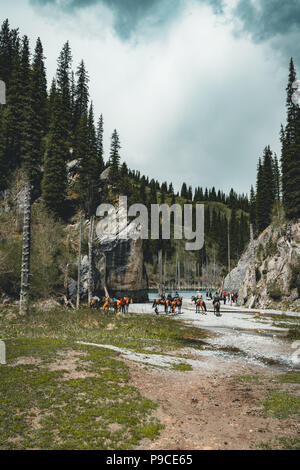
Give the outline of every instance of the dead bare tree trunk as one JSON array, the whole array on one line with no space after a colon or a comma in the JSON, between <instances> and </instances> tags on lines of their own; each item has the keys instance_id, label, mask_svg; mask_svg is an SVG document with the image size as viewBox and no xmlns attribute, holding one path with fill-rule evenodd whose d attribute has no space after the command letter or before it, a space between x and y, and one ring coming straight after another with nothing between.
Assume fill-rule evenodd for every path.
<instances>
[{"instance_id":1,"label":"dead bare tree trunk","mask_svg":"<svg viewBox=\"0 0 300 470\"><path fill-rule=\"evenodd\" d=\"M253 226L254 225L250 224L250 238L251 258L251 285L252 295L255 295L256 283L255 263L255 258L254 241L253 230Z\"/></svg>"},{"instance_id":2,"label":"dead bare tree trunk","mask_svg":"<svg viewBox=\"0 0 300 470\"><path fill-rule=\"evenodd\" d=\"M162 267L162 252L161 248L158 252L158 256L159 272L159 295L162 295L163 291L163 281L162 276L163 278Z\"/></svg>"},{"instance_id":3,"label":"dead bare tree trunk","mask_svg":"<svg viewBox=\"0 0 300 470\"><path fill-rule=\"evenodd\" d=\"M232 300L231 283L231 273L230 256L230 239L229 226L228 228L228 264L229 288L230 301L230 305L232 305Z\"/></svg>"},{"instance_id":4,"label":"dead bare tree trunk","mask_svg":"<svg viewBox=\"0 0 300 470\"><path fill-rule=\"evenodd\" d=\"M19 307L19 311L22 316L28 312L29 302L29 291L30 283L29 279L30 273L30 263L31 241L31 186L29 181L27 181L25 188L24 215L23 232L22 254L21 277L20 302Z\"/></svg>"},{"instance_id":5,"label":"dead bare tree trunk","mask_svg":"<svg viewBox=\"0 0 300 470\"><path fill-rule=\"evenodd\" d=\"M94 232L94 223L95 219L94 216L91 216L90 221L89 242L89 256L88 277L88 303L90 304L91 299L93 295L93 252Z\"/></svg>"},{"instance_id":6,"label":"dead bare tree trunk","mask_svg":"<svg viewBox=\"0 0 300 470\"><path fill-rule=\"evenodd\" d=\"M79 231L79 243L78 262L78 270L77 287L77 291L76 308L78 311L80 304L80 293L81 273L81 256L82 236L82 214L80 214Z\"/></svg>"},{"instance_id":7,"label":"dead bare tree trunk","mask_svg":"<svg viewBox=\"0 0 300 470\"><path fill-rule=\"evenodd\" d=\"M101 253L104 260L104 269L103 267L104 273L104 277L103 284L104 292L106 297L109 297L109 294L106 283L106 256L104 252Z\"/></svg>"}]
</instances>

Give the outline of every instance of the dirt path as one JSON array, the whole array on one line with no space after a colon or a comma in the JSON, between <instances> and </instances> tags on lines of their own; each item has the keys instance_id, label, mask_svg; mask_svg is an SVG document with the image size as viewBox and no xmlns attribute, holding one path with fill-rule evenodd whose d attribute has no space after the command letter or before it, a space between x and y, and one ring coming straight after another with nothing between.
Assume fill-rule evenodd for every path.
<instances>
[{"instance_id":1,"label":"dirt path","mask_svg":"<svg viewBox=\"0 0 300 470\"><path fill-rule=\"evenodd\" d=\"M236 370L234 375L227 371L225 375L203 375L196 371L183 372L179 371L161 370L153 368L145 370L141 365L126 361L131 371L132 382L140 391L143 395L155 401L159 405L155 414L166 428L161 431L159 439L155 441L144 440L137 449L183 450L192 449L198 450L239 449L252 449L264 442L269 442L279 437L294 437L300 434L300 423L291 419L279 420L271 417L265 418L260 403L266 396L268 391L277 387L272 381L272 374L264 375L266 379L263 384L254 384L248 385L237 380ZM247 374L255 375L263 372L258 367L248 366ZM244 367L240 372L245 374Z\"/></svg>"}]
</instances>

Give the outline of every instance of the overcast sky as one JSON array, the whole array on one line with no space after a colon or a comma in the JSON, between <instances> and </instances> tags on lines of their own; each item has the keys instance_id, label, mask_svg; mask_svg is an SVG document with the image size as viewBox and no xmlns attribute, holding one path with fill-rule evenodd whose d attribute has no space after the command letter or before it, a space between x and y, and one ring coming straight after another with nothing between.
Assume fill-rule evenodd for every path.
<instances>
[{"instance_id":1,"label":"overcast sky","mask_svg":"<svg viewBox=\"0 0 300 470\"><path fill-rule=\"evenodd\" d=\"M250 185L255 183L257 160L268 143L275 152L280 153L279 132L281 122L285 123L285 92L290 56L294 57L296 65L300 64L300 0L39 0L0 0L1 23L7 17L12 27L20 27L20 33L29 35L33 49L36 38L40 36L44 47L49 85L55 73L57 58L63 44L69 39L72 50L74 68L84 58L90 77L90 92L97 116L103 112L105 127L105 151L108 158L110 137L114 128L118 130L122 144L121 155L131 168L162 181L172 182L179 190L183 181L192 186L214 187L227 191L232 187L239 192L249 192Z\"/></svg>"}]
</instances>

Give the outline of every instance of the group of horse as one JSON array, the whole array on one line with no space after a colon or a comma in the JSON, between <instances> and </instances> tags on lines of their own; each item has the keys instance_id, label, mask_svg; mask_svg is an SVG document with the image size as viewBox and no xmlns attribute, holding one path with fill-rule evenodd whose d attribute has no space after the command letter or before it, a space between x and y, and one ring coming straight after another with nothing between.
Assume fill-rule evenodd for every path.
<instances>
[{"instance_id":1,"label":"group of horse","mask_svg":"<svg viewBox=\"0 0 300 470\"><path fill-rule=\"evenodd\" d=\"M196 309L196 313L201 313L206 315L207 313L207 308L205 302L202 298L200 298L193 296L191 300L195 303ZM220 301L214 300L216 301L213 301L214 314L217 316L220 316Z\"/></svg>"},{"instance_id":2,"label":"group of horse","mask_svg":"<svg viewBox=\"0 0 300 470\"><path fill-rule=\"evenodd\" d=\"M182 305L182 297L178 298L171 299L167 298L165 299L159 298L154 299L152 306L155 310L155 311L158 316L158 308L160 305L164 306L165 313L171 313L175 314L177 313L181 313ZM205 301L201 298L193 296L191 299L195 304L196 309L196 313L201 313L205 315L207 314L207 309ZM220 316L220 301L215 300L213 303L214 313L216 316Z\"/></svg>"},{"instance_id":3,"label":"group of horse","mask_svg":"<svg viewBox=\"0 0 300 470\"><path fill-rule=\"evenodd\" d=\"M182 297L178 297L180 298L168 299L170 298L164 299L160 298L154 299L152 306L155 310L156 314L158 314L158 308L159 304L164 306L165 313L171 313L176 314L176 310L177 308L177 313L181 313L182 303Z\"/></svg>"},{"instance_id":4,"label":"group of horse","mask_svg":"<svg viewBox=\"0 0 300 470\"><path fill-rule=\"evenodd\" d=\"M122 299L124 300L124 304L122 305L121 299L114 299L109 297L105 297L101 299L97 297L92 297L90 302L90 306L91 308L100 309L102 308L103 312L109 313L110 309L114 311L114 313L120 313L121 311L124 313L128 313L129 309L129 305L133 303L132 297L123 297Z\"/></svg>"}]
</instances>

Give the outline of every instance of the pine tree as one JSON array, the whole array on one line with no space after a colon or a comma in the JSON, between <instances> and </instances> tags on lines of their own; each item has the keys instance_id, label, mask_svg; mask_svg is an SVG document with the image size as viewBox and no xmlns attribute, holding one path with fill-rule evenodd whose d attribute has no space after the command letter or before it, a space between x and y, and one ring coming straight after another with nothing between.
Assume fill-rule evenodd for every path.
<instances>
[{"instance_id":1,"label":"pine tree","mask_svg":"<svg viewBox=\"0 0 300 470\"><path fill-rule=\"evenodd\" d=\"M253 226L253 230L255 231L256 225L256 198L254 189L252 185L251 184L250 195L250 222Z\"/></svg>"},{"instance_id":2,"label":"pine tree","mask_svg":"<svg viewBox=\"0 0 300 470\"><path fill-rule=\"evenodd\" d=\"M181 193L181 197L185 199L188 199L188 192L186 183L185 182L182 184Z\"/></svg>"},{"instance_id":3,"label":"pine tree","mask_svg":"<svg viewBox=\"0 0 300 470\"><path fill-rule=\"evenodd\" d=\"M228 222L226 216L222 216L220 220L219 240L218 243L218 258L219 262L223 265L227 263L228 255Z\"/></svg>"},{"instance_id":4,"label":"pine tree","mask_svg":"<svg viewBox=\"0 0 300 470\"><path fill-rule=\"evenodd\" d=\"M275 200L275 181L274 172L273 159L272 152L269 146L267 146L264 152L263 163L263 181L264 187L263 191L264 201L264 208L266 221L265 222L266 226L270 225L271 220L271 216L272 210Z\"/></svg>"},{"instance_id":5,"label":"pine tree","mask_svg":"<svg viewBox=\"0 0 300 470\"><path fill-rule=\"evenodd\" d=\"M276 153L274 155L273 161L273 165L274 183L274 195L276 200L279 201L280 201L280 172L278 160Z\"/></svg>"},{"instance_id":6,"label":"pine tree","mask_svg":"<svg viewBox=\"0 0 300 470\"><path fill-rule=\"evenodd\" d=\"M256 190L256 199L255 203L256 215L256 225L258 232L261 232L265 227L264 213L263 206L264 203L263 198L263 168L261 160L261 158L259 158L258 166L257 169Z\"/></svg>"},{"instance_id":7,"label":"pine tree","mask_svg":"<svg viewBox=\"0 0 300 470\"><path fill-rule=\"evenodd\" d=\"M101 114L98 122L96 138L97 140L97 156L99 163L100 173L104 170L105 165L104 164L104 157L103 138L104 128L103 119L103 115Z\"/></svg>"},{"instance_id":8,"label":"pine tree","mask_svg":"<svg viewBox=\"0 0 300 470\"><path fill-rule=\"evenodd\" d=\"M94 214L99 201L99 194L100 172L99 162L97 156L97 147L96 134L94 122L94 117L93 106L91 103L88 116L84 114L79 123L77 129L75 143L75 157L78 161L78 166L79 180L78 184L81 203L81 207L86 212L87 217L91 218Z\"/></svg>"},{"instance_id":9,"label":"pine tree","mask_svg":"<svg viewBox=\"0 0 300 470\"><path fill-rule=\"evenodd\" d=\"M259 161L257 176L256 199L256 220L257 230L260 232L264 230L271 222L271 215L275 200L275 187L274 170L272 152L269 146L264 149L263 162Z\"/></svg>"},{"instance_id":10,"label":"pine tree","mask_svg":"<svg viewBox=\"0 0 300 470\"><path fill-rule=\"evenodd\" d=\"M55 103L57 94L56 80L57 79L53 78L50 89L48 100L48 108L49 122L51 122L53 116L54 108Z\"/></svg>"},{"instance_id":11,"label":"pine tree","mask_svg":"<svg viewBox=\"0 0 300 470\"><path fill-rule=\"evenodd\" d=\"M126 162L123 162L122 166L121 164L120 174L121 178L124 178L128 176L128 168Z\"/></svg>"},{"instance_id":12,"label":"pine tree","mask_svg":"<svg viewBox=\"0 0 300 470\"><path fill-rule=\"evenodd\" d=\"M44 171L42 183L42 195L46 207L56 218L65 216L67 183L66 156L68 153L68 146L64 138L66 133L64 115L65 110L62 101L62 97L59 93L56 97L53 116L50 126L50 130L48 143L44 165Z\"/></svg>"},{"instance_id":13,"label":"pine tree","mask_svg":"<svg viewBox=\"0 0 300 470\"><path fill-rule=\"evenodd\" d=\"M291 59L289 69L289 77L288 84L286 89L287 93L287 99L286 103L287 109L287 124L284 133L281 131L282 151L281 159L282 169L282 189L283 203L287 219L300 218L300 114L299 105L293 102L293 95L294 91L293 84L296 79L296 72L294 66L293 59Z\"/></svg>"},{"instance_id":14,"label":"pine tree","mask_svg":"<svg viewBox=\"0 0 300 470\"><path fill-rule=\"evenodd\" d=\"M239 249L238 242L238 223L236 214L236 210L233 206L231 213L231 216L229 225L230 245L230 251L231 259L237 259L238 257L238 247Z\"/></svg>"},{"instance_id":15,"label":"pine tree","mask_svg":"<svg viewBox=\"0 0 300 470\"><path fill-rule=\"evenodd\" d=\"M9 87L7 95L7 103L2 114L4 138L5 145L3 154L1 159L7 163L5 165L8 171L13 171L21 165L23 128L24 110L24 105L26 94L26 89L24 90L22 82L22 72L20 47L18 45L14 55L11 75L9 79ZM14 40L18 42L16 38Z\"/></svg>"},{"instance_id":16,"label":"pine tree","mask_svg":"<svg viewBox=\"0 0 300 470\"><path fill-rule=\"evenodd\" d=\"M89 93L89 86L88 88L89 78L83 61L81 61L76 71L77 81L75 89L75 93L74 116L74 131L76 131L78 125L80 120L85 113L86 115L88 111Z\"/></svg>"},{"instance_id":17,"label":"pine tree","mask_svg":"<svg viewBox=\"0 0 300 470\"><path fill-rule=\"evenodd\" d=\"M28 89L25 109L27 114L24 118L23 137L22 154L24 165L26 171L30 182L33 187L32 196L33 200L40 195L41 189L40 185L41 177L41 166L43 161L44 147L44 137L47 130L48 118L47 93L47 85L42 44L38 37L36 45Z\"/></svg>"},{"instance_id":18,"label":"pine tree","mask_svg":"<svg viewBox=\"0 0 300 470\"><path fill-rule=\"evenodd\" d=\"M61 51L57 62L56 83L56 87L57 91L61 96L61 106L62 118L64 122L64 128L66 128L66 133L64 137L65 138L70 140L70 135L69 133L72 129L72 117L71 94L71 75L72 59L72 55L70 47L68 40L64 45Z\"/></svg>"},{"instance_id":19,"label":"pine tree","mask_svg":"<svg viewBox=\"0 0 300 470\"><path fill-rule=\"evenodd\" d=\"M32 69L30 76L30 95L31 95L34 112L38 115L39 120L42 131L41 135L45 135L47 133L48 127L49 116L47 104L47 84L46 71L44 61L45 59L43 51L43 47L40 38L38 38L36 44L33 60Z\"/></svg>"},{"instance_id":20,"label":"pine tree","mask_svg":"<svg viewBox=\"0 0 300 470\"><path fill-rule=\"evenodd\" d=\"M0 32L0 79L4 81L9 89L10 81L12 74L14 64L14 60L16 56L19 52L19 45L18 30L11 30L10 28L8 18L2 24Z\"/></svg>"},{"instance_id":21,"label":"pine tree","mask_svg":"<svg viewBox=\"0 0 300 470\"><path fill-rule=\"evenodd\" d=\"M116 129L115 129L112 135L111 141L110 160L109 158L110 170L110 180L113 185L117 185L119 178L119 173L120 159L119 150L121 147L119 137Z\"/></svg>"}]
</instances>

